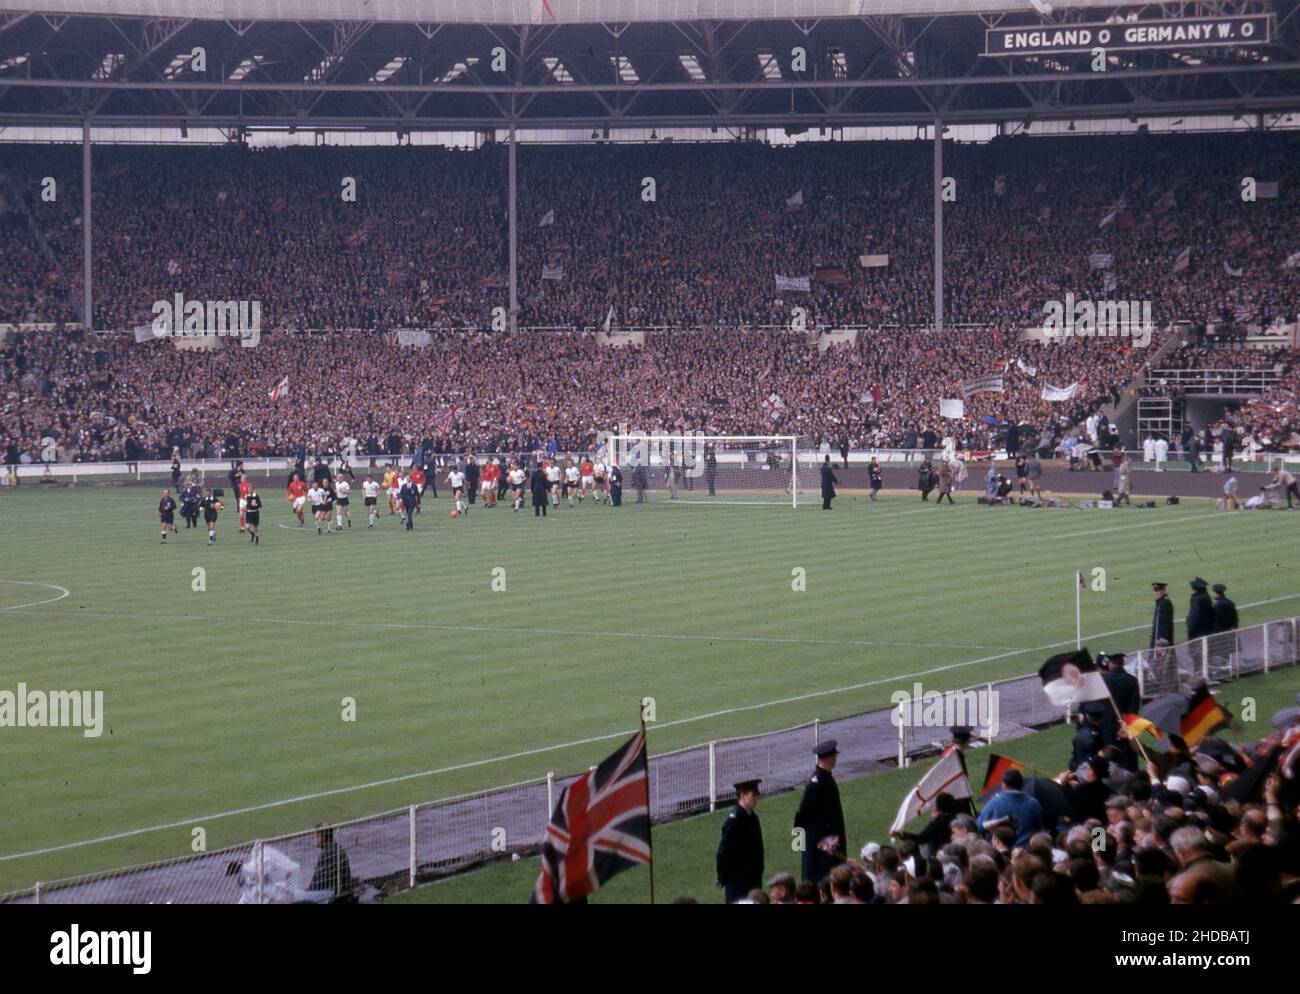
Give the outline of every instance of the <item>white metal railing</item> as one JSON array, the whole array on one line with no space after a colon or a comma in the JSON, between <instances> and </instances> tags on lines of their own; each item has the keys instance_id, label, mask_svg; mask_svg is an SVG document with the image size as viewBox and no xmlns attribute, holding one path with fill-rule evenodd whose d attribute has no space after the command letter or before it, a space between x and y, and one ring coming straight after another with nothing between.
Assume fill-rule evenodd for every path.
<instances>
[{"instance_id":1,"label":"white metal railing","mask_svg":"<svg viewBox=\"0 0 1300 994\"><path fill-rule=\"evenodd\" d=\"M1177 388L1187 391L1214 393L1262 393L1281 382L1281 375L1276 369L1228 369L1208 368L1200 369L1156 368L1147 372L1144 386L1151 388Z\"/></svg>"}]
</instances>

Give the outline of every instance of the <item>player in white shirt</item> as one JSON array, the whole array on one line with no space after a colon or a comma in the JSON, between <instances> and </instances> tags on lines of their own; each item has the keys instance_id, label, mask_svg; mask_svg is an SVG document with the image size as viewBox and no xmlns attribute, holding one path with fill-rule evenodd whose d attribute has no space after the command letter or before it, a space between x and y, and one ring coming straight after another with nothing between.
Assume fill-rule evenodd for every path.
<instances>
[{"instance_id":1,"label":"player in white shirt","mask_svg":"<svg viewBox=\"0 0 1300 994\"><path fill-rule=\"evenodd\" d=\"M465 500L465 475L458 466L454 466L447 476L447 481L452 490L455 509L461 515L467 514L467 504Z\"/></svg>"},{"instance_id":2,"label":"player in white shirt","mask_svg":"<svg viewBox=\"0 0 1300 994\"><path fill-rule=\"evenodd\" d=\"M552 507L558 509L561 471L556 460L552 459L547 462L545 472L551 494Z\"/></svg>"},{"instance_id":3,"label":"player in white shirt","mask_svg":"<svg viewBox=\"0 0 1300 994\"><path fill-rule=\"evenodd\" d=\"M313 483L307 494L308 502L312 509L313 518L317 527L318 535L322 533L323 515L323 507L325 500L325 492L319 484Z\"/></svg>"},{"instance_id":4,"label":"player in white shirt","mask_svg":"<svg viewBox=\"0 0 1300 994\"><path fill-rule=\"evenodd\" d=\"M508 475L508 481L512 492L513 502L513 511L518 511L523 504L523 488L526 474L522 468L512 462Z\"/></svg>"},{"instance_id":5,"label":"player in white shirt","mask_svg":"<svg viewBox=\"0 0 1300 994\"><path fill-rule=\"evenodd\" d=\"M368 528L373 528L377 518L377 497L381 486L368 475L362 485L363 497L368 516Z\"/></svg>"},{"instance_id":6,"label":"player in white shirt","mask_svg":"<svg viewBox=\"0 0 1300 994\"><path fill-rule=\"evenodd\" d=\"M564 494L570 507L574 506L574 491L578 489L579 483L579 470L571 458L565 460L564 475L564 482L563 486Z\"/></svg>"},{"instance_id":7,"label":"player in white shirt","mask_svg":"<svg viewBox=\"0 0 1300 994\"><path fill-rule=\"evenodd\" d=\"M598 457L593 464L594 487L593 498L597 504L603 499L608 500L608 492L607 471L605 463Z\"/></svg>"},{"instance_id":8,"label":"player in white shirt","mask_svg":"<svg viewBox=\"0 0 1300 994\"><path fill-rule=\"evenodd\" d=\"M335 482L335 495L336 523L339 530L343 528L343 519L347 518L347 527L351 527L349 500L351 485L348 480L340 476Z\"/></svg>"}]
</instances>

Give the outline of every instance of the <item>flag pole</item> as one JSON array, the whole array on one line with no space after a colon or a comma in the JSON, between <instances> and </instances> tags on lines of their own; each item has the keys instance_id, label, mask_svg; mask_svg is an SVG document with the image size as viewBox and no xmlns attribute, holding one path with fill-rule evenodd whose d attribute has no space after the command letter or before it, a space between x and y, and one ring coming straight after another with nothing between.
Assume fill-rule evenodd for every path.
<instances>
[{"instance_id":1,"label":"flag pole","mask_svg":"<svg viewBox=\"0 0 1300 994\"><path fill-rule=\"evenodd\" d=\"M1076 571L1076 582L1075 586L1076 600L1076 649L1082 649L1081 624L1081 593L1083 586L1083 579L1081 571Z\"/></svg>"},{"instance_id":2,"label":"flag pole","mask_svg":"<svg viewBox=\"0 0 1300 994\"><path fill-rule=\"evenodd\" d=\"M639 705L638 712L645 756L645 785L647 820L647 841L650 852L649 873L650 903L655 905L654 863L652 833L652 819L649 784L650 768L644 714Z\"/></svg>"}]
</instances>

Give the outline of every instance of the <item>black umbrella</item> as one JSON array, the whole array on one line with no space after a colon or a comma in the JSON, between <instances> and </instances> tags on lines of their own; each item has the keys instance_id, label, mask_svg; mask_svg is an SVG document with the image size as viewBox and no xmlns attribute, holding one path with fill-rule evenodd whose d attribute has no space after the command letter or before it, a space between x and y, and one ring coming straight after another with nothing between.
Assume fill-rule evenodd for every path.
<instances>
[{"instance_id":1,"label":"black umbrella","mask_svg":"<svg viewBox=\"0 0 1300 994\"><path fill-rule=\"evenodd\" d=\"M1141 717L1148 719L1161 731L1173 735L1180 735L1182 719L1186 715L1190 699L1188 695L1180 693L1172 693L1153 699L1141 708Z\"/></svg>"},{"instance_id":2,"label":"black umbrella","mask_svg":"<svg viewBox=\"0 0 1300 994\"><path fill-rule=\"evenodd\" d=\"M1024 791L1038 801L1042 809L1044 823L1049 831L1054 831L1056 820L1061 817L1069 817L1072 813L1073 808L1065 789L1053 780L1041 777L1030 777L1025 780Z\"/></svg>"}]
</instances>

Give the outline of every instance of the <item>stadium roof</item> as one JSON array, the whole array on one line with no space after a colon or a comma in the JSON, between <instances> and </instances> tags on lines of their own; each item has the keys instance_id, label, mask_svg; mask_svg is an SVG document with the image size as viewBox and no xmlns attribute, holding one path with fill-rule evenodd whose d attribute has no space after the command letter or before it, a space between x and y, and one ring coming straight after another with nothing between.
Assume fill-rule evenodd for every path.
<instances>
[{"instance_id":1,"label":"stadium roof","mask_svg":"<svg viewBox=\"0 0 1300 994\"><path fill-rule=\"evenodd\" d=\"M370 0L364 3L357 0L40 0L36 3L19 0L0 0L0 10L34 9L45 13L113 16L182 17L217 20L338 21L514 25L622 23L829 18L893 15L997 13L1020 5L1001 0ZM1114 0L1070 0L1053 4L1057 8L1114 8Z\"/></svg>"},{"instance_id":2,"label":"stadium roof","mask_svg":"<svg viewBox=\"0 0 1300 994\"><path fill-rule=\"evenodd\" d=\"M1209 0L1117 8L1090 3L991 6L986 0L479 0L36 0L40 11L0 0L0 125L127 125L468 131L506 128L784 127L791 129L932 123L937 118L949 124L1300 111L1300 0ZM989 55L985 47L989 30L1095 29L1133 19L1225 18L1243 21L1249 14L1260 31L1245 42L1106 50L1102 72L1088 49Z\"/></svg>"}]
</instances>

